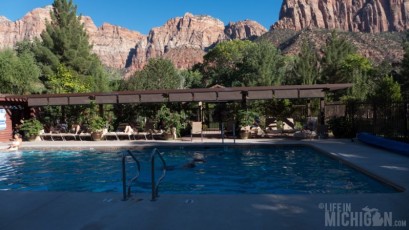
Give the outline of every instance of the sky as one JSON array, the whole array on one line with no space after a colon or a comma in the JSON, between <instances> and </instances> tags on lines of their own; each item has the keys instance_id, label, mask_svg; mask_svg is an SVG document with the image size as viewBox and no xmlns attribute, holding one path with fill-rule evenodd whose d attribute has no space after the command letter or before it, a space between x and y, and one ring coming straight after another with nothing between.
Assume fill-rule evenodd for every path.
<instances>
[{"instance_id":1,"label":"sky","mask_svg":"<svg viewBox=\"0 0 409 230\"><path fill-rule=\"evenodd\" d=\"M247 19L257 21L267 29L277 21L282 1L278 0L254 0L250 1L238 0L154 0L150 1L126 0L73 0L73 4L77 5L77 13L86 16L90 16L96 25L100 26L105 22L139 32L143 34L148 34L149 30L154 27L159 27L165 24L168 19L182 16L187 12L197 15L209 15L220 20L226 25L230 22L235 22ZM25 14L36 8L40 8L52 4L55 0L0 0L0 16L4 16L10 20L15 21L22 18Z\"/></svg>"}]
</instances>

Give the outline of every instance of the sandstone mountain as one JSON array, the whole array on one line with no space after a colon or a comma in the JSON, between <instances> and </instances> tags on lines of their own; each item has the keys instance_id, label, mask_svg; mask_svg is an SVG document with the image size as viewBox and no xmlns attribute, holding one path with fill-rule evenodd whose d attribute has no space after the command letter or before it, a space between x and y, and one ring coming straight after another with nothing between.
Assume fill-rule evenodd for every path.
<instances>
[{"instance_id":1,"label":"sandstone mountain","mask_svg":"<svg viewBox=\"0 0 409 230\"><path fill-rule=\"evenodd\" d=\"M164 26L152 29L147 36L135 31L105 23L101 27L97 27L90 17L83 16L82 21L90 39L90 43L93 44L93 52L95 52L106 66L117 69L122 69L127 68L131 72L142 68L151 57L163 57L171 59L178 68L187 68L201 61L206 50L211 46L218 42L229 39L245 39L264 34L267 30L262 26L256 22L248 20L235 23L229 23L226 27L220 20L207 16L195 16L187 12L183 17L179 17L169 20ZM13 22L4 17L0 17L0 49L13 46L18 42L24 39L32 40L39 37L41 33L45 28L45 22L50 20L51 5L44 8L38 8L28 13L21 19Z\"/></svg>"},{"instance_id":2,"label":"sandstone mountain","mask_svg":"<svg viewBox=\"0 0 409 230\"><path fill-rule=\"evenodd\" d=\"M272 26L271 29L291 29L297 31L308 28L337 29L355 32L369 32L374 33L392 31L403 31L409 28L409 1L405 0L284 0L282 4L279 21Z\"/></svg>"},{"instance_id":3,"label":"sandstone mountain","mask_svg":"<svg viewBox=\"0 0 409 230\"><path fill-rule=\"evenodd\" d=\"M136 45L135 54L132 59L132 63L129 69L141 69L147 62L148 58L159 57L168 57L173 61L177 68L188 68L201 61L205 52L208 48L221 41L232 39L247 39L255 36L257 37L268 31L265 28L256 22L248 20L235 23L230 23L226 26L219 20L206 15L195 16L187 12L183 17L179 17L169 20L161 27L153 28L145 40L141 41Z\"/></svg>"},{"instance_id":4,"label":"sandstone mountain","mask_svg":"<svg viewBox=\"0 0 409 230\"><path fill-rule=\"evenodd\" d=\"M364 33L360 32L337 31L338 35L352 43L356 47L359 54L370 59L375 65L384 62L390 63L395 66L400 64L404 54L404 50L402 46L402 42L405 37L405 32ZM286 55L296 55L299 53L302 42L307 41L311 42L314 46L317 53L321 54L327 40L331 35L332 31L324 29L306 29L298 31L287 29L276 29L264 34L260 39L267 39L273 43Z\"/></svg>"},{"instance_id":5,"label":"sandstone mountain","mask_svg":"<svg viewBox=\"0 0 409 230\"><path fill-rule=\"evenodd\" d=\"M399 63L403 56L403 50L401 44L404 34L399 32L409 28L409 1L401 0L283 0L279 21L272 26L269 32L256 21L247 20L225 24L219 20L209 16L188 14L168 20L163 26L151 29L148 35L106 23L98 28L90 17L83 16L82 21L93 45L93 50L106 66L117 69L127 69L126 76L142 68L151 57L162 57L170 59L178 69L186 69L203 60L203 55L218 42L233 39L253 39L260 37L269 39L286 54L296 54L303 39L313 41L318 53L329 36L331 29L339 29L342 36L354 43L360 53L377 63L384 61ZM51 6L35 9L19 20L13 22L4 17L0 17L0 48L11 47L24 39L33 39L40 36L41 32L45 29L45 22L50 19Z\"/></svg>"}]
</instances>

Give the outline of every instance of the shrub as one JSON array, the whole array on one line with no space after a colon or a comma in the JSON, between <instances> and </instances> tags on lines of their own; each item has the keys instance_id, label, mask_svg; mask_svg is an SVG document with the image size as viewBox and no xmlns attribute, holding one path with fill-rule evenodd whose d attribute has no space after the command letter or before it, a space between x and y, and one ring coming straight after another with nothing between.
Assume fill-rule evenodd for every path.
<instances>
[{"instance_id":1,"label":"shrub","mask_svg":"<svg viewBox=\"0 0 409 230\"><path fill-rule=\"evenodd\" d=\"M25 131L25 135L29 138L37 136L39 133L43 128L43 126L41 122L34 118L30 118L32 119L27 120L21 125L20 130Z\"/></svg>"},{"instance_id":2,"label":"shrub","mask_svg":"<svg viewBox=\"0 0 409 230\"><path fill-rule=\"evenodd\" d=\"M328 121L330 131L331 129L334 136L334 137L341 138L351 138L355 137L356 133L356 129L351 119L350 119L346 117L334 117Z\"/></svg>"}]
</instances>

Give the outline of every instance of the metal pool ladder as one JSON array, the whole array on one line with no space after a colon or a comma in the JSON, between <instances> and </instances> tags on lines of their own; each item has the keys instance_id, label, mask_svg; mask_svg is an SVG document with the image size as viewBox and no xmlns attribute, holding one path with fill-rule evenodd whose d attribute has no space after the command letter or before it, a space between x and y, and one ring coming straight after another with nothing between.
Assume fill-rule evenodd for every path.
<instances>
[{"instance_id":1,"label":"metal pool ladder","mask_svg":"<svg viewBox=\"0 0 409 230\"><path fill-rule=\"evenodd\" d=\"M152 197L151 201L155 201L157 197L159 197L158 191L159 185L163 179L166 175L166 163L162 155L163 154L159 152L157 148L156 148L152 151L151 158L151 173L152 191ZM163 168L162 173L163 174L159 177L157 182L155 182L156 178L155 177L155 160L156 156L158 156L162 163Z\"/></svg>"},{"instance_id":2,"label":"metal pool ladder","mask_svg":"<svg viewBox=\"0 0 409 230\"><path fill-rule=\"evenodd\" d=\"M123 192L123 201L126 201L131 195L131 189L132 183L134 183L138 178L140 174L140 163L139 161L133 154L130 150L127 151L122 153L122 172ZM135 162L137 167L136 168L136 176L135 176L129 181L129 185L127 185L126 168L126 158L128 155L132 157L132 158Z\"/></svg>"}]
</instances>

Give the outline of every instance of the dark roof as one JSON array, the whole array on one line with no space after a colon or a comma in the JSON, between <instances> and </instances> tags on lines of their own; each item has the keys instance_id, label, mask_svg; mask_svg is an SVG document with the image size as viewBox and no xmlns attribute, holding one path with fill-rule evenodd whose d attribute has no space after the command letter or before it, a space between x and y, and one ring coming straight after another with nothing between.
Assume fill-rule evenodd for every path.
<instances>
[{"instance_id":1,"label":"dark roof","mask_svg":"<svg viewBox=\"0 0 409 230\"><path fill-rule=\"evenodd\" d=\"M331 91L345 89L352 87L352 84L317 84L315 85L293 85L271 86L249 87L237 87L223 88L219 87L213 88L184 89L174 90L155 90L133 91L124 91L104 93L84 93L62 94L44 94L21 96L6 96L6 98L20 99L27 100L29 106L62 105L72 105L89 104L92 99L98 104L134 103L176 102L190 102L194 101L211 102L251 100L255 100L279 98L323 98L326 91Z\"/></svg>"}]
</instances>

